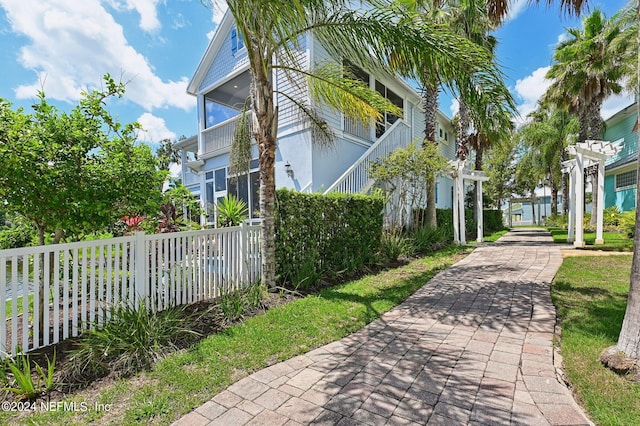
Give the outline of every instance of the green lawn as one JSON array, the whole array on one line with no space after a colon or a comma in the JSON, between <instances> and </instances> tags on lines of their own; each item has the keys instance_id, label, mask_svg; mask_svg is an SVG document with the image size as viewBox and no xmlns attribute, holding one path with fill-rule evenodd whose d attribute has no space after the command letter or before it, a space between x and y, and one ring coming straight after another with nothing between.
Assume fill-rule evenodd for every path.
<instances>
[{"instance_id":1,"label":"green lawn","mask_svg":"<svg viewBox=\"0 0 640 426\"><path fill-rule=\"evenodd\" d=\"M628 291L631 259L630 255L571 257L565 259L552 285L552 297L560 317L562 328L561 348L567 375L581 402L594 422L599 425L640 425L640 384L629 382L602 366L599 360L599 355L605 348L616 344L625 311Z\"/></svg>"},{"instance_id":2,"label":"green lawn","mask_svg":"<svg viewBox=\"0 0 640 426\"><path fill-rule=\"evenodd\" d=\"M622 234L614 232L604 232L603 237L606 244L600 245L595 245L596 233L594 232L584 232L584 238L586 246L584 249L589 250L620 251L633 251L633 240ZM556 243L567 243L568 230L555 227L549 227L548 229Z\"/></svg>"},{"instance_id":3,"label":"green lawn","mask_svg":"<svg viewBox=\"0 0 640 426\"><path fill-rule=\"evenodd\" d=\"M156 365L153 371L103 387L97 394L86 392L74 396L68 401L85 402L92 408L95 403L110 404L110 412L90 410L83 412L60 411L35 413L19 420L10 417L10 413L0 412L0 423L13 422L28 424L84 424L93 421L103 424L137 424L141 423L168 424L203 403L235 381L261 368L306 352L355 332L408 297L439 271L460 259L469 249L452 246L401 267L324 290L319 293L270 310L264 314L252 318L219 334L208 337L190 349L170 356Z\"/></svg>"}]
</instances>

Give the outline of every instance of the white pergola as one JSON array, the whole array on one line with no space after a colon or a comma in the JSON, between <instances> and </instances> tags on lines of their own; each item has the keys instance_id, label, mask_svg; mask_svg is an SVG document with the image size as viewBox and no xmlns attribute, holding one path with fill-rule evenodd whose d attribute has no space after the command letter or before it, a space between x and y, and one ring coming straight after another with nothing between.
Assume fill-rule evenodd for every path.
<instances>
[{"instance_id":1,"label":"white pergola","mask_svg":"<svg viewBox=\"0 0 640 426\"><path fill-rule=\"evenodd\" d=\"M456 160L448 162L453 169L452 176L454 180L453 197L453 214L454 236L454 243L462 245L466 245L465 217L464 198L465 198L464 185L464 180L477 181L478 187L476 198L477 226L477 242L483 242L483 209L482 182L490 179L484 175L484 171L470 170L466 168L466 160Z\"/></svg>"},{"instance_id":2,"label":"white pergola","mask_svg":"<svg viewBox=\"0 0 640 426\"><path fill-rule=\"evenodd\" d=\"M584 247L584 190L585 186L584 175L584 169L594 165L598 166L597 181L593 184L597 185L597 211L591 213L596 215L596 237L595 244L604 244L603 233L604 187L604 166L605 160L618 153L622 148L623 138L613 142L608 141L590 140L579 142L566 148L567 153L576 157L562 163L562 173L569 173L569 209L568 242L572 242L577 247Z\"/></svg>"}]
</instances>

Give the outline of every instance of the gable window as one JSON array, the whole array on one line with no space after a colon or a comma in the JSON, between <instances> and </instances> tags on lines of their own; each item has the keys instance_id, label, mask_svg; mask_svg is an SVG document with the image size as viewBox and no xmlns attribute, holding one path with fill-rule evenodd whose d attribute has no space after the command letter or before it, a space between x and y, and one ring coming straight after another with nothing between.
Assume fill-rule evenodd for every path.
<instances>
[{"instance_id":1,"label":"gable window","mask_svg":"<svg viewBox=\"0 0 640 426\"><path fill-rule=\"evenodd\" d=\"M234 55L239 51L245 47L244 44L244 40L241 34L238 30L237 27L234 26L231 31L231 46L232 54Z\"/></svg>"},{"instance_id":2,"label":"gable window","mask_svg":"<svg viewBox=\"0 0 640 426\"><path fill-rule=\"evenodd\" d=\"M626 172L615 175L615 190L621 190L631 188L636 186L637 176L637 170L632 170L627 172Z\"/></svg>"}]
</instances>

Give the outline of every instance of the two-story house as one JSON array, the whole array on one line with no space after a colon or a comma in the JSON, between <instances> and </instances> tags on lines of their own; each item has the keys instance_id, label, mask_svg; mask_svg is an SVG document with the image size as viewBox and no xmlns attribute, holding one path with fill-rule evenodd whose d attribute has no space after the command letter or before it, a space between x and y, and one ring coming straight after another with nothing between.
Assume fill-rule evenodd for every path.
<instances>
[{"instance_id":1,"label":"two-story house","mask_svg":"<svg viewBox=\"0 0 640 426\"><path fill-rule=\"evenodd\" d=\"M387 114L381 122L366 126L346 118L340 113L327 109L320 109L321 116L328 123L336 137L333 147L324 147L314 141L312 132L294 104L287 96L276 95L275 103L278 107L278 146L276 154L276 186L308 192L366 192L372 183L367 174L367 163L388 154L391 150L423 138L424 117L419 93L402 79L392 76L373 75L360 70L356 75L404 111L402 118ZM249 94L249 66L246 49L238 34L232 15L227 13L217 29L188 86L187 92L197 97L198 125L197 136L180 142L178 146L182 151L182 176L184 185L199 197L206 212L202 217L203 224L215 224L215 202L228 194L233 193L248 203L251 217L259 217L257 148L252 149L254 157L249 174L231 179L229 171L229 154L238 117ZM322 46L310 33L301 39L298 61L306 66L326 60L328 56ZM455 134L450 120L439 111L437 135L442 154L453 160L456 150ZM275 90L305 97L305 82L295 82L276 69L273 78ZM452 180L449 175L438 178L436 199L438 208L452 207Z\"/></svg>"}]
</instances>

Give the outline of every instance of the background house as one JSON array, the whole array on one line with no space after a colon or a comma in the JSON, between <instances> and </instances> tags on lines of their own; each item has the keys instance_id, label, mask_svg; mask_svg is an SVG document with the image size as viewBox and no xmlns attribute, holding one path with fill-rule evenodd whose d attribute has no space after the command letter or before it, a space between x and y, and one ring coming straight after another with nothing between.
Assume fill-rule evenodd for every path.
<instances>
[{"instance_id":1,"label":"background house","mask_svg":"<svg viewBox=\"0 0 640 426\"><path fill-rule=\"evenodd\" d=\"M277 95L275 101L279 111L278 144L275 169L277 186L308 192L364 192L372 185L366 174L366 163L385 155L393 149L423 138L424 115L419 94L403 80L389 75L373 75L357 69L356 75L404 111L403 119L386 113L381 122L366 126L345 118L342 114L326 108L319 111L337 137L333 147L323 147L314 140L310 129L290 97L303 102L308 101L305 81L294 81L281 71L274 71L274 87L289 96ZM259 182L257 149L254 145L250 172L246 175L231 177L229 171L229 155L233 136L240 113L249 94L249 66L246 49L238 34L231 14L227 13L215 33L188 86L187 92L197 97L198 113L198 135L177 144L182 151L182 178L184 185L199 197L206 211L202 218L203 224L215 224L215 202L229 194L234 194L247 202L252 219L259 217ZM299 63L308 66L329 59L325 49L312 35L308 34L301 37L298 57ZM438 118L437 138L443 154L450 159L455 158L456 146L454 130L449 119L439 111ZM444 175L438 180L436 190L437 207L451 208L453 180Z\"/></svg>"},{"instance_id":2,"label":"background house","mask_svg":"<svg viewBox=\"0 0 640 426\"><path fill-rule=\"evenodd\" d=\"M617 155L607 160L605 167L605 207L617 206L622 211L628 211L636 208L636 184L637 174L638 140L637 132L638 127L637 104L633 104L621 110L605 121L605 131L602 140L613 141L624 139L623 148Z\"/></svg>"}]
</instances>

